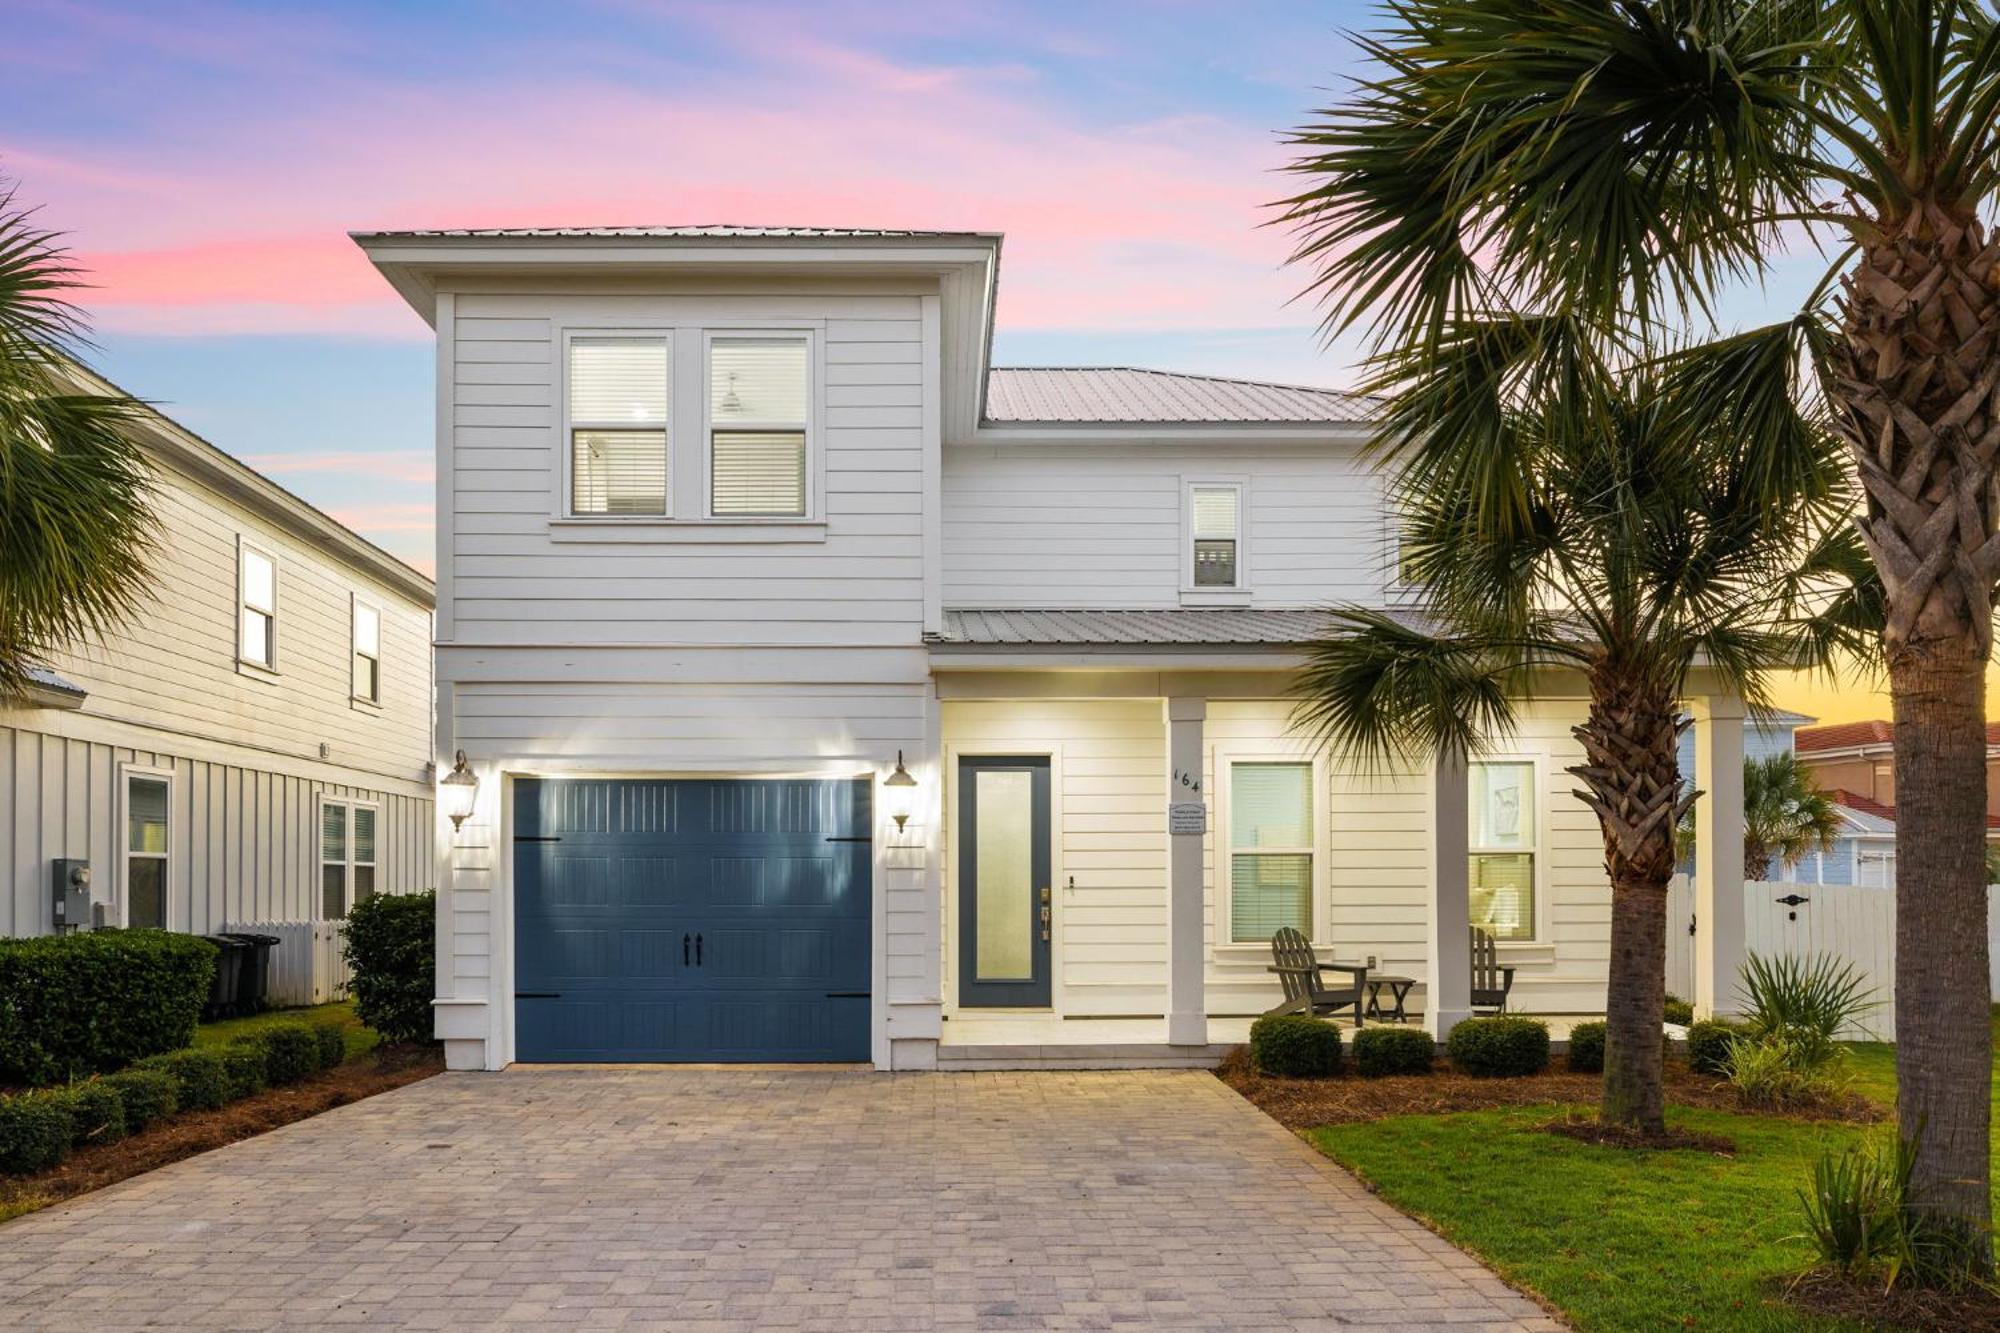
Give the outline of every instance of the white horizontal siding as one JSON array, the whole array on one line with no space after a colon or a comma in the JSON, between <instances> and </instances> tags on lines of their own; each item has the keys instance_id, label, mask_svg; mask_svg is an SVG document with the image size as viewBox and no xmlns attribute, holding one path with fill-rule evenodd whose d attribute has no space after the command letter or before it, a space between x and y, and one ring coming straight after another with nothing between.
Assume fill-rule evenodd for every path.
<instances>
[{"instance_id":1,"label":"white horizontal siding","mask_svg":"<svg viewBox=\"0 0 2000 1333\"><path fill-rule=\"evenodd\" d=\"M1245 554L1253 606L1306 607L1341 601L1381 602L1387 541L1378 476L1351 444L1190 446L1161 442L1134 445L957 447L945 451L943 481L944 596L947 606L1168 608L1179 604L1182 584L1182 478L1242 478L1246 486Z\"/></svg>"},{"instance_id":2,"label":"white horizontal siding","mask_svg":"<svg viewBox=\"0 0 2000 1333\"><path fill-rule=\"evenodd\" d=\"M87 858L93 866L92 901L109 904L110 920L118 921L123 833L118 824L120 773L127 764L171 771L169 928L204 933L228 923L315 919L319 914L318 801L321 796L374 802L380 806L377 827L377 885L384 892L412 891L434 886L431 801L408 793L322 780L279 769L193 758L162 736L157 749L121 746L28 730L32 713L14 713L21 725L0 726L0 824L9 836L0 842L0 869L9 890L0 901L0 933L18 937L52 930L51 863L56 858Z\"/></svg>"}]
</instances>

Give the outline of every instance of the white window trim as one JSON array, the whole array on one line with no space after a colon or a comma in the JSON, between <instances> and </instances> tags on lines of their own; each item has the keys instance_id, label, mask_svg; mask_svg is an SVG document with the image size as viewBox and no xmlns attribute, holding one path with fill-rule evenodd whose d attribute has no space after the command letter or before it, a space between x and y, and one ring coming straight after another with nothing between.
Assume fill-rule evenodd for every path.
<instances>
[{"instance_id":1,"label":"white window trim","mask_svg":"<svg viewBox=\"0 0 2000 1333\"><path fill-rule=\"evenodd\" d=\"M231 628L233 640L232 656L240 673L270 678L280 675L280 635L283 612L283 600L281 591L282 565L275 548L239 532L237 542L235 605ZM243 615L246 608L246 588L244 576L245 552L252 552L267 560L272 566L272 606L270 612L269 651L270 661L266 664L243 656Z\"/></svg>"},{"instance_id":2,"label":"white window trim","mask_svg":"<svg viewBox=\"0 0 2000 1333\"><path fill-rule=\"evenodd\" d=\"M350 702L357 707L371 711L380 711L386 682L383 660L387 623L387 617L381 604L356 592L350 596L350 646L348 660L350 683ZM376 669L376 694L374 698L359 694L356 689L354 658L358 652L358 614L363 608L375 613L377 628L377 644L374 658Z\"/></svg>"},{"instance_id":3,"label":"white window trim","mask_svg":"<svg viewBox=\"0 0 2000 1333\"><path fill-rule=\"evenodd\" d=\"M1495 938L1496 949L1539 947L1548 944L1548 866L1551 819L1547 756L1529 753L1486 753L1473 756L1467 764L1468 816L1470 812L1470 773L1473 766L1484 764L1526 764L1531 766L1536 804L1533 847L1529 849L1534 859L1533 892L1534 932L1527 938ZM1523 848L1480 848L1472 844L1468 825L1467 857L1477 854L1518 854Z\"/></svg>"},{"instance_id":4,"label":"white window trim","mask_svg":"<svg viewBox=\"0 0 2000 1333\"><path fill-rule=\"evenodd\" d=\"M1238 474L1229 475L1187 474L1180 477L1180 601L1184 604L1246 604L1251 600L1253 585L1253 567L1251 559L1250 489L1248 477ZM1193 515L1193 495L1197 487L1230 489L1236 492L1237 512L1236 561L1236 583L1230 587L1196 586L1194 570L1195 529Z\"/></svg>"},{"instance_id":5,"label":"white window trim","mask_svg":"<svg viewBox=\"0 0 2000 1333\"><path fill-rule=\"evenodd\" d=\"M1307 765L1312 781L1313 857L1311 920L1311 942L1317 951L1328 947L1331 940L1330 767L1323 759L1302 749L1271 746L1240 748L1217 745L1211 749L1211 787L1215 797L1210 833L1210 880L1217 918L1211 923L1214 948L1219 956L1270 955L1269 941L1236 942L1233 937L1233 844L1231 802L1233 798L1233 766L1240 764L1281 763Z\"/></svg>"},{"instance_id":6,"label":"white window trim","mask_svg":"<svg viewBox=\"0 0 2000 1333\"><path fill-rule=\"evenodd\" d=\"M617 526L660 524L672 521L680 498L680 473L676 443L682 412L681 384L675 360L680 330L671 325L625 325L617 327L565 327L553 344L558 359L554 369L559 406L557 451L561 460L553 520L572 525ZM633 430L632 423L580 423L572 418L570 372L572 343L598 339L657 340L665 343L668 374L665 471L666 511L663 515L584 514L574 510L574 431L579 430Z\"/></svg>"},{"instance_id":7,"label":"white window trim","mask_svg":"<svg viewBox=\"0 0 2000 1333\"><path fill-rule=\"evenodd\" d=\"M323 894L323 867L335 863L325 860L323 846L324 812L329 805L346 808L344 900L347 914L351 915L356 905L354 899L354 869L357 864L373 866L377 872L374 893L378 897L385 893L381 875L383 830L382 803L376 800L338 796L321 793L313 805L314 823L311 831L314 854L314 876L312 884L312 920L322 922L333 919L325 916ZM358 807L375 811L376 856L372 861L363 863L355 860L354 812Z\"/></svg>"},{"instance_id":8,"label":"white window trim","mask_svg":"<svg viewBox=\"0 0 2000 1333\"><path fill-rule=\"evenodd\" d=\"M180 831L176 817L176 777L174 769L133 762L119 764L115 818L117 858L115 878L116 918L120 927L129 927L130 884L129 867L132 855L149 855L130 851L130 780L135 777L166 782L167 788L167 851L163 858L165 863L163 918L166 926L171 930L177 903L175 857Z\"/></svg>"},{"instance_id":9,"label":"white window trim","mask_svg":"<svg viewBox=\"0 0 2000 1333\"><path fill-rule=\"evenodd\" d=\"M809 325L738 327L707 324L702 330L699 370L702 408L699 428L700 515L704 522L751 526L818 523L822 513L822 434L824 382L823 341L818 327ZM712 477L713 386L710 371L713 342L718 338L800 338L807 346L807 377L804 472L805 488L804 513L794 515L717 515L713 510ZM772 429L792 429L790 422Z\"/></svg>"}]
</instances>

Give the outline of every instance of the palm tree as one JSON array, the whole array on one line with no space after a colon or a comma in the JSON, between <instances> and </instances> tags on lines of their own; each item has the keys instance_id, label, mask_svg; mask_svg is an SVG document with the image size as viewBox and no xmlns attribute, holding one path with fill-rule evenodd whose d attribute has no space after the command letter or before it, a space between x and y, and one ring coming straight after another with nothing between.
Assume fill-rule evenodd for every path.
<instances>
[{"instance_id":1,"label":"palm tree","mask_svg":"<svg viewBox=\"0 0 2000 1333\"><path fill-rule=\"evenodd\" d=\"M84 344L84 322L65 296L79 278L55 234L35 226L31 212L16 205L12 189L0 181L0 699L22 693L32 668L55 648L96 637L137 609L148 589L148 563L155 539L150 468L126 429L139 406L129 398L85 391L72 369Z\"/></svg>"},{"instance_id":2,"label":"palm tree","mask_svg":"<svg viewBox=\"0 0 2000 1333\"><path fill-rule=\"evenodd\" d=\"M1519 700L1560 672L1585 681L1588 719L1574 729L1584 757L1570 770L1598 821L1613 894L1602 1120L1663 1134L1662 1048L1667 884L1677 865L1676 829L1697 796L1682 786L1677 755L1682 699L1697 671L1760 703L1766 670L1819 661L1858 601L1840 582L1862 559L1844 518L1852 503L1836 440L1801 423L1782 469L1761 454L1768 441L1724 428L1697 387L1642 361L1609 359L1598 339L1572 322L1502 319L1451 326L1444 341L1454 350L1396 387L1385 440L1418 430L1400 477L1403 576L1423 589L1422 621L1378 609L1337 609L1332 633L1309 648L1298 721L1345 760L1377 765L1410 755L1470 755L1515 725ZM1446 446L1438 431L1476 431L1488 443L1477 472L1428 465ZM1423 426L1411 408L1444 397L1458 404L1449 426ZM1490 512L1519 516L1504 522L1481 521Z\"/></svg>"},{"instance_id":3,"label":"palm tree","mask_svg":"<svg viewBox=\"0 0 2000 1333\"><path fill-rule=\"evenodd\" d=\"M1335 326L1377 317L1385 346L1421 357L1465 311L1513 308L1647 316L1706 313L1727 285L1762 273L1806 232L1841 246L1828 280L1796 317L1689 353L1749 418L1790 411L1789 398L1823 395L1867 496L1859 525L1885 592L1883 651L1894 705L1900 838L1895 989L1900 1133L1914 1149L1914 1206L1932 1224L1983 1237L1989 1218L1989 1050L1983 837L1984 679L2000 568L2000 409L2000 249L1987 230L2000 172L2000 25L1986 0L1386 0L1384 29L1362 42L1381 70L1294 136L1305 186L1285 208ZM1434 446L1472 472L1491 452L1474 436ZM1971 1265L1990 1267L1990 1246L1966 1245ZM1519 519L1480 511L1480 527Z\"/></svg>"},{"instance_id":4,"label":"palm tree","mask_svg":"<svg viewBox=\"0 0 2000 1333\"><path fill-rule=\"evenodd\" d=\"M1774 855L1785 870L1793 870L1809 853L1830 851L1845 824L1832 798L1820 789L1810 770L1789 750L1744 762L1744 876L1746 881L1763 880Z\"/></svg>"}]
</instances>

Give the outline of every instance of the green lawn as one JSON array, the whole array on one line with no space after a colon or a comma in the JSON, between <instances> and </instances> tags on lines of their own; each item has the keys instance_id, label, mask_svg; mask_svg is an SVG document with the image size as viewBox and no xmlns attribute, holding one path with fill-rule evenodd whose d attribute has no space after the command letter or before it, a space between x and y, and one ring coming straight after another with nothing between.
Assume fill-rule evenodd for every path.
<instances>
[{"instance_id":1,"label":"green lawn","mask_svg":"<svg viewBox=\"0 0 2000 1333\"><path fill-rule=\"evenodd\" d=\"M336 1023L344 1029L347 1059L351 1060L375 1047L379 1041L378 1033L359 1022L352 1000L316 1006L273 1010L248 1018L229 1019L198 1025L194 1041L195 1046L225 1045L274 1024L299 1021Z\"/></svg>"},{"instance_id":2,"label":"green lawn","mask_svg":"<svg viewBox=\"0 0 2000 1333\"><path fill-rule=\"evenodd\" d=\"M1686 1108L1671 1108L1668 1120L1677 1126L1728 1136L1739 1148L1734 1159L1687 1151L1639 1152L1588 1145L1540 1131L1564 1109L1548 1106L1406 1118L1320 1128L1306 1135L1321 1150L1375 1184L1390 1202L1424 1219L1516 1281L1549 1299L1584 1330L1625 1330L1662 1328L1828 1330L1847 1326L1801 1317L1768 1301L1769 1284L1811 1264L1796 1194L1819 1150L1858 1142L1885 1129L1809 1123ZM1852 1048L1856 1090L1888 1102L1894 1091L1893 1046L1871 1042Z\"/></svg>"}]
</instances>

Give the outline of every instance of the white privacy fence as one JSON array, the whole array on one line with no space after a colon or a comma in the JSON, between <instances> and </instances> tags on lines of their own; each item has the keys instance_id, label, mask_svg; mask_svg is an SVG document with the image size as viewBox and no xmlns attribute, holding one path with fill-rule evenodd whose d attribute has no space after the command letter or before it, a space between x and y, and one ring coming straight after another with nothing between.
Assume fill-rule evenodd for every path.
<instances>
[{"instance_id":1,"label":"white privacy fence","mask_svg":"<svg viewBox=\"0 0 2000 1333\"><path fill-rule=\"evenodd\" d=\"M351 976L344 957L344 922L285 921L225 924L224 931L275 936L280 942L272 947L266 999L272 1006L287 1007L326 1003L345 998Z\"/></svg>"},{"instance_id":2,"label":"white privacy fence","mask_svg":"<svg viewBox=\"0 0 2000 1333\"><path fill-rule=\"evenodd\" d=\"M1851 962L1878 998L1878 1005L1864 1020L1865 1031L1851 1030L1847 1037L1894 1040L1893 983L1895 968L1895 892L1893 887L1755 882L1745 884L1745 950L1765 956L1831 954ZM1693 890L1686 876L1675 877L1668 896L1667 990L1689 998L1694 992ZM1988 943L1994 959L1989 994L2000 1000L2000 885L1989 890Z\"/></svg>"}]
</instances>

